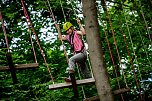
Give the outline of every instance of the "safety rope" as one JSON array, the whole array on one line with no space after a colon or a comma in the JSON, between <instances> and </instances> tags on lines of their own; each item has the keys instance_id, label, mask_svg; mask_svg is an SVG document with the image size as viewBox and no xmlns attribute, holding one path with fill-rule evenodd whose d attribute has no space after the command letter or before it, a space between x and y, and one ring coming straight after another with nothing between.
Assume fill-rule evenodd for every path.
<instances>
[{"instance_id":1,"label":"safety rope","mask_svg":"<svg viewBox=\"0 0 152 101\"><path fill-rule=\"evenodd\" d=\"M32 47L34 58L35 59L35 63L37 63L37 58L35 50L33 43L32 35L31 34L30 27L28 23L29 22L27 18L26 21L27 24L28 30L27 30L30 35L30 39Z\"/></svg>"},{"instance_id":2,"label":"safety rope","mask_svg":"<svg viewBox=\"0 0 152 101\"><path fill-rule=\"evenodd\" d=\"M119 89L121 89L120 84L118 77L116 66L114 60L112 52L109 41L107 35L106 30L104 28L104 33L106 37L106 41L108 45L108 48L110 53L110 57L112 61L112 65L113 63L115 73L118 86ZM124 98L122 94L121 93L121 97L123 101L124 101Z\"/></svg>"},{"instance_id":3,"label":"safety rope","mask_svg":"<svg viewBox=\"0 0 152 101\"><path fill-rule=\"evenodd\" d=\"M4 31L5 40L8 51L9 53L9 47L8 40L6 32L6 30L2 16L1 10L0 12L0 18L2 25L3 33Z\"/></svg>"},{"instance_id":4,"label":"safety rope","mask_svg":"<svg viewBox=\"0 0 152 101\"><path fill-rule=\"evenodd\" d=\"M4 32L6 44L8 49L9 49L8 38L7 40L6 30L4 24L4 20L3 22L1 11L0 14L0 18L2 23L2 27ZM30 34L30 37L32 45L32 47L34 54L35 62L37 63L36 55L35 52L32 40L31 36L31 32ZM29 31L29 26L28 29Z\"/></svg>"},{"instance_id":5,"label":"safety rope","mask_svg":"<svg viewBox=\"0 0 152 101\"><path fill-rule=\"evenodd\" d=\"M115 76L116 74L116 79L118 86L119 89L121 89L120 82L118 78L118 76L116 66L114 60L114 59L111 48L108 37L106 30L104 27L104 24L102 22L101 25L103 28L104 33L106 37L106 41L108 46L108 51L109 49L110 57L114 68ZM121 95L122 101L124 101L124 98L122 93ZM99 7L97 7L97 8L99 12ZM101 18L99 15L99 20ZM107 21L106 24L107 26ZM99 14L100 16L100 13ZM102 21L102 20L101 19L101 21Z\"/></svg>"},{"instance_id":6,"label":"safety rope","mask_svg":"<svg viewBox=\"0 0 152 101\"><path fill-rule=\"evenodd\" d=\"M63 8L62 1L60 0L60 4L62 9L62 12L64 17L65 23L67 21L66 18L65 13Z\"/></svg>"},{"instance_id":7,"label":"safety rope","mask_svg":"<svg viewBox=\"0 0 152 101\"><path fill-rule=\"evenodd\" d=\"M124 15L127 28L129 36L130 41L132 46L133 51L136 63L138 63L136 53L135 55L135 51L133 45L132 38L130 32L130 31L127 20L126 16ZM132 57L130 60L132 67L133 73L134 71L134 76L138 89L138 91L140 92L140 96L142 100L142 96L141 92L138 81L137 80L137 79L134 67ZM142 81L142 79L139 67L138 65L139 76L140 74L140 78ZM130 55L130 51L129 53L128 46L126 42L127 47L126 45L126 47L128 52L129 57ZM126 41L126 35L122 35L124 36L125 43ZM124 13L124 8L122 5L122 9ZM122 3L122 2L121 1L121 3Z\"/></svg>"},{"instance_id":8,"label":"safety rope","mask_svg":"<svg viewBox=\"0 0 152 101\"><path fill-rule=\"evenodd\" d=\"M141 4L141 1L139 0L139 5L141 8L141 13L144 20L147 32L150 40L152 46L152 40L150 34L150 30L148 29L148 25L143 11ZM136 1L137 0L135 0L135 1Z\"/></svg>"},{"instance_id":9,"label":"safety rope","mask_svg":"<svg viewBox=\"0 0 152 101\"><path fill-rule=\"evenodd\" d=\"M115 35L112 24L109 13L108 12L107 6L105 5L106 11L108 18L108 19L110 23L110 27L112 31L112 35L114 40L114 44L116 48L116 51L117 53L120 66L120 68L121 68L124 79L124 81L126 85L127 88L128 86L128 85L126 81L126 76L124 74L124 70L123 70L120 56L118 49L118 48L116 40ZM105 4L106 4L106 0L104 0Z\"/></svg>"},{"instance_id":10,"label":"safety rope","mask_svg":"<svg viewBox=\"0 0 152 101\"><path fill-rule=\"evenodd\" d=\"M129 37L133 51L134 57L135 57L135 61L138 65L137 57L137 55L136 55L133 43L130 30L128 24L127 20L125 15L124 15L126 23L129 36ZM142 79L140 71L139 66L138 67L139 74L140 76L141 81ZM124 9L123 10L124 12Z\"/></svg>"},{"instance_id":11,"label":"safety rope","mask_svg":"<svg viewBox=\"0 0 152 101\"><path fill-rule=\"evenodd\" d=\"M33 41L31 33L29 26L28 27L28 31L30 35L30 39L31 43L34 56L35 62L36 64L37 62L37 58L35 50L33 43ZM28 24L28 23L27 22L27 24Z\"/></svg>"},{"instance_id":12,"label":"safety rope","mask_svg":"<svg viewBox=\"0 0 152 101\"><path fill-rule=\"evenodd\" d=\"M32 30L35 36L37 44L38 44L41 54L44 60L46 66L51 77L53 83L54 85L54 80L51 72L45 57L45 55L42 48L41 47L40 43L38 39L38 37L36 33L31 20L30 21L30 16L29 16L25 7L24 4L23 0L21 0L21 3L24 11L24 15L26 18L26 20L27 18L29 22L31 27L32 27Z\"/></svg>"},{"instance_id":13,"label":"safety rope","mask_svg":"<svg viewBox=\"0 0 152 101\"><path fill-rule=\"evenodd\" d=\"M137 79L137 78L134 67L133 60L132 58L128 58L130 59L130 63L133 71L134 77L135 83L136 81L137 88L140 93L141 94L141 92L138 80ZM124 39L124 42L126 46L126 50L129 57L130 57L130 52L128 48L128 45L126 40L126 36L123 31L121 27L122 34ZM141 96L141 95L140 95L140 96Z\"/></svg>"},{"instance_id":14,"label":"safety rope","mask_svg":"<svg viewBox=\"0 0 152 101\"><path fill-rule=\"evenodd\" d=\"M144 48L145 53L148 61L150 65L150 67L152 67L149 57L148 53L144 44L144 40L143 42L144 39L142 37L138 26L135 26L135 28L137 28L141 41ZM132 14L135 19L135 15L133 11L132 10Z\"/></svg>"},{"instance_id":15,"label":"safety rope","mask_svg":"<svg viewBox=\"0 0 152 101\"><path fill-rule=\"evenodd\" d=\"M70 0L70 3L72 7L72 9L74 12L75 17L78 18L78 17L75 10L74 9L74 5L72 4L72 0Z\"/></svg>"},{"instance_id":16,"label":"safety rope","mask_svg":"<svg viewBox=\"0 0 152 101\"><path fill-rule=\"evenodd\" d=\"M62 36L59 25L57 23L57 21L56 21L51 7L50 4L49 0L47 0L48 6L49 6L48 9L53 21L55 22L55 26L58 32L60 41L61 41L64 51L64 54L66 58L67 64L69 61L69 60L65 47L64 49L65 46L63 41L61 37L62 37Z\"/></svg>"},{"instance_id":17,"label":"safety rope","mask_svg":"<svg viewBox=\"0 0 152 101\"><path fill-rule=\"evenodd\" d=\"M28 31L30 35L30 39L32 47L34 57L35 61L36 64L37 62L37 58L35 50L33 43L32 37L30 29L30 25L29 22L30 22L28 18L27 19L28 15L26 11L24 11L24 13L26 16L26 21L28 29L27 31Z\"/></svg>"}]
</instances>

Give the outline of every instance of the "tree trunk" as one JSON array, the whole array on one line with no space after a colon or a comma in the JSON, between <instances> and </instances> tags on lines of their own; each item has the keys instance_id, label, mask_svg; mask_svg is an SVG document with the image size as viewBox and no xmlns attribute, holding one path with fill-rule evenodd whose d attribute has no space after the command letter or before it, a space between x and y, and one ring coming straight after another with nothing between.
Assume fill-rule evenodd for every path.
<instances>
[{"instance_id":1,"label":"tree trunk","mask_svg":"<svg viewBox=\"0 0 152 101\"><path fill-rule=\"evenodd\" d=\"M91 62L94 76L96 81L96 85L98 93L98 95L101 101L112 101L114 100L113 97L110 85L108 79L108 77L106 69L104 66L103 59L103 55L101 45L101 41L99 31L99 27L97 19L97 11L95 3L95 0L82 0L83 8L84 17L85 23L86 27L85 25L87 35L86 36L88 44L89 49L90 57Z\"/></svg>"}]
</instances>

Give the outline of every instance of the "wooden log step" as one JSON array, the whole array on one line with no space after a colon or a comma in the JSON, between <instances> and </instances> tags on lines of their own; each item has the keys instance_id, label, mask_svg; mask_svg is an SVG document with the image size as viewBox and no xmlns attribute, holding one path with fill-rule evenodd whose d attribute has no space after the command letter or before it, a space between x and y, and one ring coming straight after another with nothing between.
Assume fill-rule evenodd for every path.
<instances>
[{"instance_id":1,"label":"wooden log step","mask_svg":"<svg viewBox=\"0 0 152 101\"><path fill-rule=\"evenodd\" d=\"M113 91L114 96L115 95L124 93L130 91L130 88L123 88ZM100 101L99 96L92 96L94 97L86 98L82 101Z\"/></svg>"},{"instance_id":2,"label":"wooden log step","mask_svg":"<svg viewBox=\"0 0 152 101\"><path fill-rule=\"evenodd\" d=\"M34 68L38 68L39 67L38 63L32 63L28 64L16 64L14 65L15 69L16 70L25 69ZM0 66L0 71L9 71L10 70L9 66Z\"/></svg>"},{"instance_id":3,"label":"wooden log step","mask_svg":"<svg viewBox=\"0 0 152 101\"><path fill-rule=\"evenodd\" d=\"M83 99L83 101L100 101L99 96L94 96L92 97Z\"/></svg>"},{"instance_id":4,"label":"wooden log step","mask_svg":"<svg viewBox=\"0 0 152 101\"><path fill-rule=\"evenodd\" d=\"M70 81L69 83L65 82L66 83L61 83L49 85L49 89L52 90L64 88L72 87L72 83ZM90 79L77 80L76 81L77 86L78 85L82 85L90 83L94 83L95 81L95 79L93 78L88 78Z\"/></svg>"},{"instance_id":5,"label":"wooden log step","mask_svg":"<svg viewBox=\"0 0 152 101\"><path fill-rule=\"evenodd\" d=\"M130 90L129 86L128 88L123 88L113 91L113 94L118 95L116 94L120 94L130 91Z\"/></svg>"}]
</instances>

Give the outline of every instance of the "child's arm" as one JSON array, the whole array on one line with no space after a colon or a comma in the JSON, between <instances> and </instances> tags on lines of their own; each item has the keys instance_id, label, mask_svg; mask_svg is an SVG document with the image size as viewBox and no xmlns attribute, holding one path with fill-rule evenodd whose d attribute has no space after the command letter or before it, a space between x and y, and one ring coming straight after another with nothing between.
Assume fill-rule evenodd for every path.
<instances>
[{"instance_id":1,"label":"child's arm","mask_svg":"<svg viewBox=\"0 0 152 101\"><path fill-rule=\"evenodd\" d=\"M77 22L79 26L80 29L81 30L76 32L80 35L85 35L85 33L86 35L85 30L81 23L79 19L77 19Z\"/></svg>"},{"instance_id":2,"label":"child's arm","mask_svg":"<svg viewBox=\"0 0 152 101\"><path fill-rule=\"evenodd\" d=\"M67 40L66 35L63 35L59 34L61 35L58 34L59 41L60 40L64 40L62 41Z\"/></svg>"},{"instance_id":3,"label":"child's arm","mask_svg":"<svg viewBox=\"0 0 152 101\"><path fill-rule=\"evenodd\" d=\"M61 35L60 31L58 34L59 41L60 40L64 40L62 41L67 40L66 35ZM60 29L58 24L57 27L58 28Z\"/></svg>"}]
</instances>

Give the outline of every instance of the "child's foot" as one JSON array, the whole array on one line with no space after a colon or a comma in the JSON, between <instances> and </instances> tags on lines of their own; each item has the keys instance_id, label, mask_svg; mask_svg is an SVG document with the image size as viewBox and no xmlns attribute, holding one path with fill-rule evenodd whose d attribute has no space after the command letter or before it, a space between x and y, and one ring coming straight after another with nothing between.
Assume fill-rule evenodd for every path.
<instances>
[{"instance_id":1,"label":"child's foot","mask_svg":"<svg viewBox=\"0 0 152 101\"><path fill-rule=\"evenodd\" d=\"M71 82L71 78L64 78L65 82Z\"/></svg>"},{"instance_id":2,"label":"child's foot","mask_svg":"<svg viewBox=\"0 0 152 101\"><path fill-rule=\"evenodd\" d=\"M68 71L70 73L74 73L76 71L72 68L69 67L65 70Z\"/></svg>"}]
</instances>

